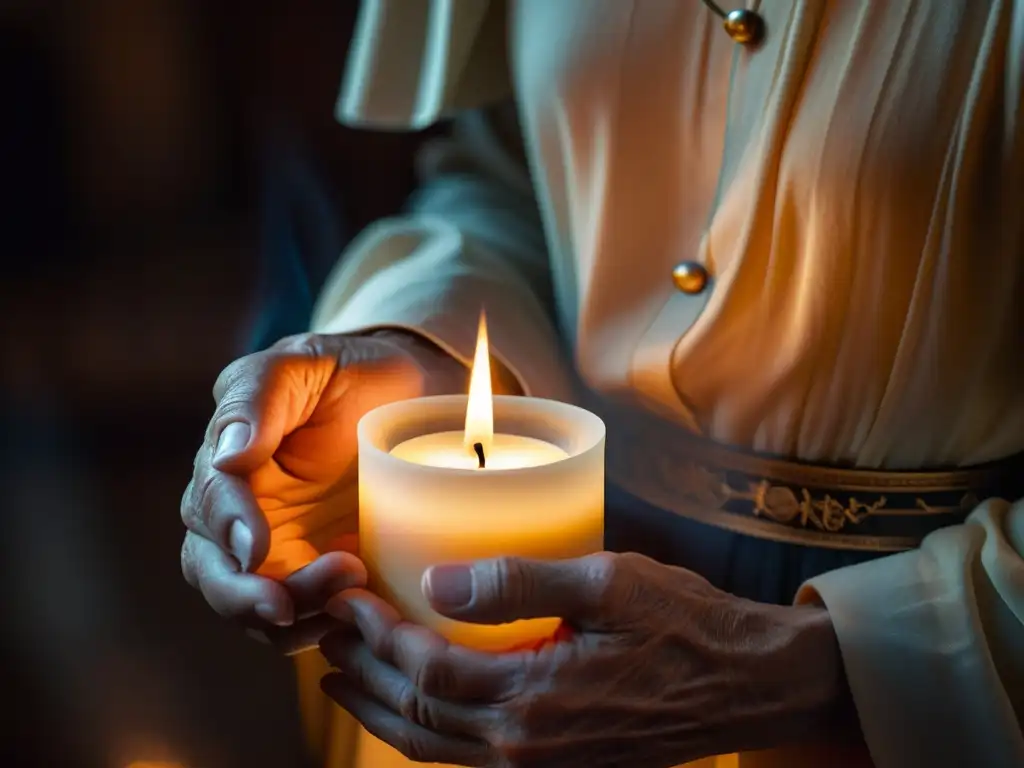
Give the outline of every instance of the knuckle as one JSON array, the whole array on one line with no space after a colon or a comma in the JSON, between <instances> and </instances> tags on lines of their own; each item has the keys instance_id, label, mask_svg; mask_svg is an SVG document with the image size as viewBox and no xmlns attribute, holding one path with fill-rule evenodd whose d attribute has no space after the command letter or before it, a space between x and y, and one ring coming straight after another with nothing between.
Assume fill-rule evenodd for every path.
<instances>
[{"instance_id":1,"label":"knuckle","mask_svg":"<svg viewBox=\"0 0 1024 768\"><path fill-rule=\"evenodd\" d=\"M218 379L214 389L216 404L216 410L207 427L206 434L206 444L214 445L220 433L227 424L248 416L262 392L274 389L280 379L282 359L264 352L239 359L227 367Z\"/></svg>"},{"instance_id":2,"label":"knuckle","mask_svg":"<svg viewBox=\"0 0 1024 768\"><path fill-rule=\"evenodd\" d=\"M596 590L592 597L595 607L602 609L614 607L618 610L629 608L634 611L638 610L638 606L645 605L651 608L654 595L649 591L650 581L645 576L652 561L637 553L614 554L610 553L601 553L595 562L601 563L595 567L595 576L592 580Z\"/></svg>"},{"instance_id":3,"label":"knuckle","mask_svg":"<svg viewBox=\"0 0 1024 768\"><path fill-rule=\"evenodd\" d=\"M324 335L312 333L303 333L283 339L273 347L273 355L266 363L264 377L272 388L292 380L301 373L304 377L308 377L312 371L314 380L320 374L333 372L338 365L340 352L336 345L328 344ZM349 345L343 345L340 349L345 349Z\"/></svg>"},{"instance_id":4,"label":"knuckle","mask_svg":"<svg viewBox=\"0 0 1024 768\"><path fill-rule=\"evenodd\" d=\"M207 443L213 443L223 428L233 421L250 419L255 411L267 407L274 394L298 385L300 389L323 383L335 366L335 358L326 348L323 336L311 332L283 338L269 349L240 359L228 366L218 379L215 389L217 408L207 430Z\"/></svg>"},{"instance_id":5,"label":"knuckle","mask_svg":"<svg viewBox=\"0 0 1024 768\"><path fill-rule=\"evenodd\" d=\"M428 652L423 658L415 671L413 683L420 691L429 696L444 698L453 694L457 687L454 671L437 652Z\"/></svg>"},{"instance_id":6,"label":"knuckle","mask_svg":"<svg viewBox=\"0 0 1024 768\"><path fill-rule=\"evenodd\" d=\"M189 517L193 522L193 526L197 523L211 529L216 521L218 508L218 499L221 495L221 487L223 483L223 479L220 473L212 472L199 479L193 486L189 507Z\"/></svg>"},{"instance_id":7,"label":"knuckle","mask_svg":"<svg viewBox=\"0 0 1024 768\"><path fill-rule=\"evenodd\" d=\"M225 392L219 403L215 413L209 424L206 437L209 444L215 444L218 437L223 429L230 423L246 416L252 407L262 382L254 380L246 380L238 383L229 390Z\"/></svg>"},{"instance_id":8,"label":"knuckle","mask_svg":"<svg viewBox=\"0 0 1024 768\"><path fill-rule=\"evenodd\" d=\"M364 636L364 639L372 654L376 658L382 660L390 659L393 655L393 651L390 633L382 632L373 632Z\"/></svg>"},{"instance_id":9,"label":"knuckle","mask_svg":"<svg viewBox=\"0 0 1024 768\"><path fill-rule=\"evenodd\" d=\"M325 350L322 335L311 332L306 332L284 337L273 345L272 349L286 356L297 356L307 358L324 356Z\"/></svg>"},{"instance_id":10,"label":"knuckle","mask_svg":"<svg viewBox=\"0 0 1024 768\"><path fill-rule=\"evenodd\" d=\"M225 394L231 391L236 384L249 378L249 372L254 368L258 368L261 360L266 357L266 352L256 352L236 359L227 365L219 374L214 384L213 395L215 403L219 405Z\"/></svg>"},{"instance_id":11,"label":"knuckle","mask_svg":"<svg viewBox=\"0 0 1024 768\"><path fill-rule=\"evenodd\" d=\"M437 704L434 700L427 696L412 683L406 683L399 692L396 701L398 711L404 718L413 723L429 730L439 730L439 720L436 709Z\"/></svg>"},{"instance_id":12,"label":"knuckle","mask_svg":"<svg viewBox=\"0 0 1024 768\"><path fill-rule=\"evenodd\" d=\"M396 704L398 712L406 719L417 724L422 724L419 718L421 705L419 694L415 686L410 683L404 683L396 695Z\"/></svg>"},{"instance_id":13,"label":"knuckle","mask_svg":"<svg viewBox=\"0 0 1024 768\"><path fill-rule=\"evenodd\" d=\"M595 605L602 606L613 602L620 580L624 564L622 558L626 556L608 552L602 552L589 557L587 565L588 577L587 581L591 589L590 599Z\"/></svg>"},{"instance_id":14,"label":"knuckle","mask_svg":"<svg viewBox=\"0 0 1024 768\"><path fill-rule=\"evenodd\" d=\"M519 558L511 557L504 557L495 561L493 588L499 601L510 604L518 604L533 594L533 582L531 570L527 569Z\"/></svg>"},{"instance_id":15,"label":"knuckle","mask_svg":"<svg viewBox=\"0 0 1024 768\"><path fill-rule=\"evenodd\" d=\"M209 473L194 484L193 488L194 504L199 517L204 521L208 522L212 516L215 506L214 498L216 495L216 489L218 482L216 473Z\"/></svg>"},{"instance_id":16,"label":"knuckle","mask_svg":"<svg viewBox=\"0 0 1024 768\"><path fill-rule=\"evenodd\" d=\"M240 365L243 365L248 356L233 361L223 368L216 378L212 389L212 393L215 404L219 404L222 395L228 386L230 381L235 377L237 369Z\"/></svg>"},{"instance_id":17,"label":"knuckle","mask_svg":"<svg viewBox=\"0 0 1024 768\"><path fill-rule=\"evenodd\" d=\"M267 379L273 380L285 370L297 363L331 356L326 348L324 335L308 332L284 337L267 349L238 358L227 365L218 376L214 386L214 396L219 412L248 401L254 393L262 387Z\"/></svg>"},{"instance_id":18,"label":"knuckle","mask_svg":"<svg viewBox=\"0 0 1024 768\"><path fill-rule=\"evenodd\" d=\"M436 712L436 703L427 697L421 695L417 697L417 711L415 715L415 721L425 728L432 730L440 730L439 725L439 719Z\"/></svg>"}]
</instances>

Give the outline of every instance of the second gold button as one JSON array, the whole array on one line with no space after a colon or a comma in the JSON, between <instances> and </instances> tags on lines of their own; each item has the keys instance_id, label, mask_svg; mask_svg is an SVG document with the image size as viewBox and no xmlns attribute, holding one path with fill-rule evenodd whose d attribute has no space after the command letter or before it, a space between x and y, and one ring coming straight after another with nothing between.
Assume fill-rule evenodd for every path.
<instances>
[{"instance_id":1,"label":"second gold button","mask_svg":"<svg viewBox=\"0 0 1024 768\"><path fill-rule=\"evenodd\" d=\"M677 289L688 294L696 294L702 292L708 283L708 272L699 262L687 261L679 264L672 271L673 282Z\"/></svg>"}]
</instances>

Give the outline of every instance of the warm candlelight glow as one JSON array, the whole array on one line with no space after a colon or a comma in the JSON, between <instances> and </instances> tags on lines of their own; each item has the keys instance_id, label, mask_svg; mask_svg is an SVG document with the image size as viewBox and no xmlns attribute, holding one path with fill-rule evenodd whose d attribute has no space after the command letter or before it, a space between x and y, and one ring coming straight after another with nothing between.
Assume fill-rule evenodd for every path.
<instances>
[{"instance_id":1,"label":"warm candlelight glow","mask_svg":"<svg viewBox=\"0 0 1024 768\"><path fill-rule=\"evenodd\" d=\"M566 403L523 396L493 396L486 320L481 313L468 394L427 397L388 403L365 414L359 422L359 555L365 564L370 588L393 606L404 619L436 631L448 641L489 653L536 646L555 636L562 619L542 616L495 625L460 622L436 613L421 589L425 572L433 566L506 556L551 560L579 557L601 551L604 537L604 423L592 413ZM399 753L365 733L361 735L358 764L382 768L408 764Z\"/></svg>"},{"instance_id":2,"label":"warm candlelight glow","mask_svg":"<svg viewBox=\"0 0 1024 768\"><path fill-rule=\"evenodd\" d=\"M494 436L493 400L486 318L481 311L476 348L472 367L465 424L464 444L468 452L474 455L479 455L480 451L473 447L479 444L483 454L481 460L492 452Z\"/></svg>"},{"instance_id":3,"label":"warm candlelight glow","mask_svg":"<svg viewBox=\"0 0 1024 768\"><path fill-rule=\"evenodd\" d=\"M594 414L561 402L514 396L498 396L486 401L488 417L493 411L493 436L484 467L479 467L476 456L466 450L464 425L470 396L454 395L399 401L377 408L362 418L359 425L359 554L367 568L371 588L394 606L406 620L432 628L450 641L485 651L505 651L553 637L560 623L559 617L540 617L497 625L467 624L438 615L425 599L421 586L424 571L437 564L460 563L500 556L515 556L549 560L577 557L600 551L603 545L604 489L604 424Z\"/></svg>"}]
</instances>

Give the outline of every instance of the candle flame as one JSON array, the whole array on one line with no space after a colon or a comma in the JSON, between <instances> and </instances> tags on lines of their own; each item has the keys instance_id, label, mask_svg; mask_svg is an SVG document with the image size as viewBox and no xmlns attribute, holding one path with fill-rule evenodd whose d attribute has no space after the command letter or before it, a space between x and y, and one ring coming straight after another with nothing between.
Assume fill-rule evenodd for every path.
<instances>
[{"instance_id":1,"label":"candle flame","mask_svg":"<svg viewBox=\"0 0 1024 768\"><path fill-rule=\"evenodd\" d=\"M485 315L482 310L480 317L477 341L470 381L465 426L464 440L466 448L471 454L477 454L474 444L481 444L484 457L490 453L494 435L492 389L487 329Z\"/></svg>"}]
</instances>

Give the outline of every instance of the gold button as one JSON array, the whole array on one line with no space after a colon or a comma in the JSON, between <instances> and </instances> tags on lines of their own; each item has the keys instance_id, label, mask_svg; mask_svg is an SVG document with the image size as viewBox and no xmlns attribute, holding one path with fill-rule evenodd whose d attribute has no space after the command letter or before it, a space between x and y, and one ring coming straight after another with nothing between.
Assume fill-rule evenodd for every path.
<instances>
[{"instance_id":1,"label":"gold button","mask_svg":"<svg viewBox=\"0 0 1024 768\"><path fill-rule=\"evenodd\" d=\"M673 281L677 289L688 294L697 294L704 290L708 281L708 274L705 268L700 263L689 261L681 263L674 268L672 272Z\"/></svg>"},{"instance_id":2,"label":"gold button","mask_svg":"<svg viewBox=\"0 0 1024 768\"><path fill-rule=\"evenodd\" d=\"M724 22L724 27L727 33L735 42L745 45L756 46L764 39L765 25L761 16L750 10L741 9L729 12L726 16Z\"/></svg>"}]
</instances>

